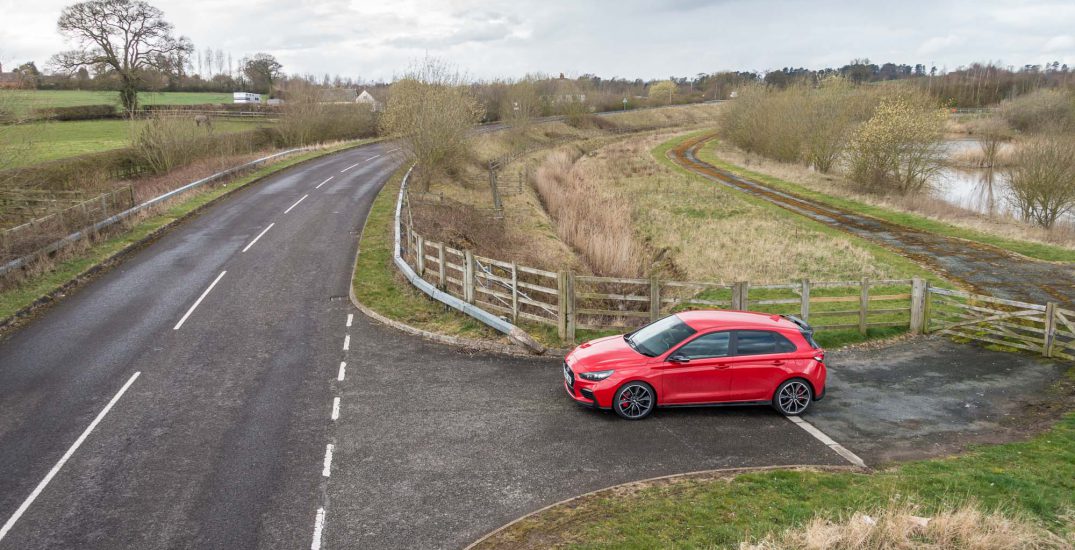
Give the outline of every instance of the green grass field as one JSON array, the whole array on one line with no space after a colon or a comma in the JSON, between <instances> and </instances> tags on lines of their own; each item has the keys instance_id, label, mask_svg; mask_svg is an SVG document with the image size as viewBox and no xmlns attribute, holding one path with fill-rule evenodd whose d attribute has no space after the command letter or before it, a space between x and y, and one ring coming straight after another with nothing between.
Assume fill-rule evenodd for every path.
<instances>
[{"instance_id":1,"label":"green grass field","mask_svg":"<svg viewBox=\"0 0 1075 550\"><path fill-rule=\"evenodd\" d=\"M25 144L15 160L14 166L26 166L45 161L121 148L129 146L132 137L146 121L108 120L35 123L10 127L7 135L13 142ZM214 133L231 133L255 128L262 123L250 121L230 121L218 120L214 122Z\"/></svg>"},{"instance_id":2,"label":"green grass field","mask_svg":"<svg viewBox=\"0 0 1075 550\"><path fill-rule=\"evenodd\" d=\"M83 105L108 104L119 106L119 92L107 91L54 90L20 90L1 93L0 102L20 116L29 114L32 110L54 107L67 107ZM144 92L139 94L139 100L142 104L151 105L156 104L179 105L232 103L232 95L227 93L173 92Z\"/></svg>"}]
</instances>

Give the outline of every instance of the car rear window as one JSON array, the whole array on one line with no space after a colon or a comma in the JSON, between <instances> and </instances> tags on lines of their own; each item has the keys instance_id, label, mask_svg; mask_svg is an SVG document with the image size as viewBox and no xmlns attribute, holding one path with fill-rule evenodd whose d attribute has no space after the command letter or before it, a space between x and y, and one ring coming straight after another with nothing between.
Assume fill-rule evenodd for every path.
<instances>
[{"instance_id":1,"label":"car rear window","mask_svg":"<svg viewBox=\"0 0 1075 550\"><path fill-rule=\"evenodd\" d=\"M684 323L676 315L671 315L641 328L633 333L626 337L629 344L639 352L650 357L655 357L663 354L696 332L693 328Z\"/></svg>"},{"instance_id":2,"label":"car rear window","mask_svg":"<svg viewBox=\"0 0 1075 550\"><path fill-rule=\"evenodd\" d=\"M795 351L796 347L793 343L781 334L770 331L745 331L737 331L737 342L736 351L737 355L750 355L784 353Z\"/></svg>"}]
</instances>

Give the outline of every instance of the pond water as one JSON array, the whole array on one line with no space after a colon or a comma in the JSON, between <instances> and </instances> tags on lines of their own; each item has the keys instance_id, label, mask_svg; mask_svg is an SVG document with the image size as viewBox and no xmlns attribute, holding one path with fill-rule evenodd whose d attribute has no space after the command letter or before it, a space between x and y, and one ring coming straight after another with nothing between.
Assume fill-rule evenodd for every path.
<instances>
[{"instance_id":1,"label":"pond water","mask_svg":"<svg viewBox=\"0 0 1075 550\"><path fill-rule=\"evenodd\" d=\"M979 168L964 168L946 167L939 172L934 184L934 195L947 203L984 214L1006 216L1015 214L1009 198L1008 176L1004 170L998 170ZM979 150L979 141L970 139L968 140L949 140L944 144L949 156Z\"/></svg>"}]
</instances>

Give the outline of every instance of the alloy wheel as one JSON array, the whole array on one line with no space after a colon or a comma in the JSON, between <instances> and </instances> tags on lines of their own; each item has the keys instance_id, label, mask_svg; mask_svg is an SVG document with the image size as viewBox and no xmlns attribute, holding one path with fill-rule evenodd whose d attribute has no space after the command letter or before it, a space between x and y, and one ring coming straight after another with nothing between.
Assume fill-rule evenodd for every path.
<instances>
[{"instance_id":1,"label":"alloy wheel","mask_svg":"<svg viewBox=\"0 0 1075 550\"><path fill-rule=\"evenodd\" d=\"M630 384L624 388L618 393L616 405L618 413L622 416L629 419L639 419L649 414L653 408L654 402L654 396L652 390L647 386L640 384Z\"/></svg>"},{"instance_id":2,"label":"alloy wheel","mask_svg":"<svg viewBox=\"0 0 1075 550\"><path fill-rule=\"evenodd\" d=\"M794 415L802 413L810 404L811 396L810 390L804 382L794 380L782 386L777 396L777 403L781 412L790 415Z\"/></svg>"}]
</instances>

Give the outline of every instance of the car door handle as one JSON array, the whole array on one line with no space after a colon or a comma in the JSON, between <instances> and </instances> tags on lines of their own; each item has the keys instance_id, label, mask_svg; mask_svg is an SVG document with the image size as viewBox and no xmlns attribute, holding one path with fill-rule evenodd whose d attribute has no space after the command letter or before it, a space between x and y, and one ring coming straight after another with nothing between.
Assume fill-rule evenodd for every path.
<instances>
[{"instance_id":1,"label":"car door handle","mask_svg":"<svg viewBox=\"0 0 1075 550\"><path fill-rule=\"evenodd\" d=\"M730 366L726 364L717 364L713 366L713 368L718 369L726 369Z\"/></svg>"}]
</instances>

